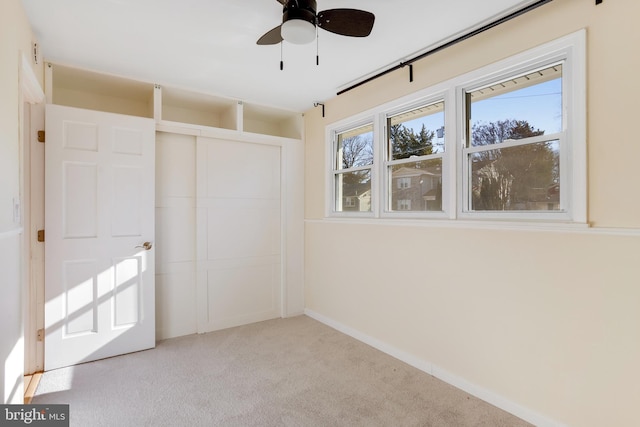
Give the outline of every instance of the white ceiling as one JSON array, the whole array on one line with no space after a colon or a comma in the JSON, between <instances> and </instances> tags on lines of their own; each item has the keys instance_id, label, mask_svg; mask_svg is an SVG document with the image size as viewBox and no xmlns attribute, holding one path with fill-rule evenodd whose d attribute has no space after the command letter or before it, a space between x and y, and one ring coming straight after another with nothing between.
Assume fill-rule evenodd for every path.
<instances>
[{"instance_id":1,"label":"white ceiling","mask_svg":"<svg viewBox=\"0 0 640 427\"><path fill-rule=\"evenodd\" d=\"M255 43L261 35L281 23L282 6L274 0L22 0L29 19L45 59L54 62L160 84L228 97L273 107L302 112L312 107L314 102L330 99L341 89L469 30L535 2L525 0L318 0L318 11L335 8L351 8L367 10L375 14L376 18L372 33L366 38L346 37L320 30L319 41L320 66L316 66L316 43L301 46L283 43L284 71L279 69L281 45L259 46Z\"/></svg>"}]
</instances>

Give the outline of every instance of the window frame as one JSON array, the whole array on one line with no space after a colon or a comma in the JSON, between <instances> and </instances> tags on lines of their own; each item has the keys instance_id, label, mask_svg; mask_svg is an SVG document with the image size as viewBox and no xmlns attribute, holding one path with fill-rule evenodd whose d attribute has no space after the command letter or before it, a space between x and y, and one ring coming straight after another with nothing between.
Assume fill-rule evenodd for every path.
<instances>
[{"instance_id":1,"label":"window frame","mask_svg":"<svg viewBox=\"0 0 640 427\"><path fill-rule=\"evenodd\" d=\"M534 67L527 65L522 68L498 76L494 75L490 78L483 78L479 80L480 84L462 89L463 109L465 127L462 139L461 148L462 152L460 156L462 164L460 168L462 175L461 209L460 216L465 217L466 215L484 218L498 219L502 218L511 219L517 219L523 216L530 216L534 219L564 219L569 214L568 191L563 189L568 177L567 137L566 139L567 123L566 99L568 95L565 89L565 73L562 71L562 103L561 107L562 113L562 127L558 132L504 142L489 146L472 146L466 138L470 133L470 124L466 119L470 106L466 99L468 93L525 75L557 65L564 67L567 60L563 60L540 63L536 63ZM560 205L561 209L553 211L532 210L488 211L475 210L471 209L472 197L471 184L472 176L470 156L475 153L530 145L558 140L559 149L560 187Z\"/></svg>"},{"instance_id":2,"label":"window frame","mask_svg":"<svg viewBox=\"0 0 640 427\"><path fill-rule=\"evenodd\" d=\"M376 122L374 117L370 116L366 116L337 127L327 128L327 140L331 142L327 144L328 150L326 158L330 167L330 171L327 182L328 187L326 204L327 208L327 215L335 217L375 217L375 213L377 208L377 191L374 187L377 181L376 162L377 151L375 138L376 132ZM336 181L337 175L353 172L361 171L362 170L370 170L371 184L371 211L352 211L338 210L337 202ZM338 135L369 125L372 126L373 138L373 153L374 157L371 165L360 166L344 169L338 168L337 149L338 139Z\"/></svg>"},{"instance_id":3,"label":"window frame","mask_svg":"<svg viewBox=\"0 0 640 427\"><path fill-rule=\"evenodd\" d=\"M456 97L459 101L457 107L457 128L460 136L457 150L459 179L458 184L458 204L457 217L461 219L472 219L550 221L580 223L586 223L586 98L586 74L585 35L583 30L498 62L486 66L465 75L463 80L456 87ZM475 149L467 146L466 93L512 77L525 74L561 62L563 67L562 82L562 128L560 132L528 139L532 144L534 139L541 141L558 140L560 145L560 160L561 205L563 209L558 211L474 211L470 209L471 192L469 188L470 170L466 155Z\"/></svg>"},{"instance_id":4,"label":"window frame","mask_svg":"<svg viewBox=\"0 0 640 427\"><path fill-rule=\"evenodd\" d=\"M451 140L447 135L447 120L455 113L454 102L449 91L443 90L440 86L428 88L428 92L422 91L422 96L417 97L414 95L412 100L384 110L379 113L381 126L384 133L378 136L381 162L378 168L382 177L381 183L385 191L379 196L382 202L380 217L385 218L420 218L443 219L448 218L449 204L449 181L444 179L450 169L450 152L454 150ZM388 124L388 119L397 115L439 102L444 102L444 123L445 131L443 152L412 158L390 160L390 146ZM441 158L442 178L442 211L417 211L392 209L392 197L393 193L391 175L388 171L391 166L420 161L429 161Z\"/></svg>"},{"instance_id":5,"label":"window frame","mask_svg":"<svg viewBox=\"0 0 640 427\"><path fill-rule=\"evenodd\" d=\"M474 70L370 109L347 119L325 126L327 153L326 159L327 181L325 212L327 217L438 220L456 220L460 223L479 220L493 220L498 222L587 224L586 78L586 31L582 29L576 32ZM514 76L521 75L554 63L562 63L562 130L557 133L528 138L526 143L534 143L534 137L544 141L558 140L560 148L561 211L469 211L469 169L465 164L470 151L466 146L466 92ZM394 211L390 209L392 192L388 166L399 161L389 161L387 118L435 102L444 101L445 129L444 152L412 159L400 159L408 162L442 157L442 211ZM338 134L365 124L373 123L373 164L371 168L371 212L353 212L336 211L334 182L335 146Z\"/></svg>"}]
</instances>

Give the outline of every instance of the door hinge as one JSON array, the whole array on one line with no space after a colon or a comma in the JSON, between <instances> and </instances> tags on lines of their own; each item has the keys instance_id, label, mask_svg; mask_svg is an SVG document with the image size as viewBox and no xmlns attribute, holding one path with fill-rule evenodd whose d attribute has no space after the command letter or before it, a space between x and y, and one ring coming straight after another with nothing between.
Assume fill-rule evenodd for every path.
<instances>
[{"instance_id":1,"label":"door hinge","mask_svg":"<svg viewBox=\"0 0 640 427\"><path fill-rule=\"evenodd\" d=\"M45 141L45 131L43 130L41 130L37 132L37 138L39 142L44 143Z\"/></svg>"},{"instance_id":2,"label":"door hinge","mask_svg":"<svg viewBox=\"0 0 640 427\"><path fill-rule=\"evenodd\" d=\"M38 230L37 233L37 241L40 242L44 242L45 240L45 230Z\"/></svg>"},{"instance_id":3,"label":"door hinge","mask_svg":"<svg viewBox=\"0 0 640 427\"><path fill-rule=\"evenodd\" d=\"M37 341L43 341L44 339L44 329L38 329L37 332Z\"/></svg>"}]
</instances>

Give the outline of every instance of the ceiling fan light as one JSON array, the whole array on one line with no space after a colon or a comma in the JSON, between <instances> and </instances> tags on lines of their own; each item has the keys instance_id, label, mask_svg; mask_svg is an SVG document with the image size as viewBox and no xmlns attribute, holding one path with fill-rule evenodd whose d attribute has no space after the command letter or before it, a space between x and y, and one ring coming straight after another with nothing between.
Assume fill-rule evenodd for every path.
<instances>
[{"instance_id":1,"label":"ceiling fan light","mask_svg":"<svg viewBox=\"0 0 640 427\"><path fill-rule=\"evenodd\" d=\"M295 44L306 44L312 42L316 36L316 28L312 23L302 19L289 19L281 25L281 37L286 41Z\"/></svg>"}]
</instances>

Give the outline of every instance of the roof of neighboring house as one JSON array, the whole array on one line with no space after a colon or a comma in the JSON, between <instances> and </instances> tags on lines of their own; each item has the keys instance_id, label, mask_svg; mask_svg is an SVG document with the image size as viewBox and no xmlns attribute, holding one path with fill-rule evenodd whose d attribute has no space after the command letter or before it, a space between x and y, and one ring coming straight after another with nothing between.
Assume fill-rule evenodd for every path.
<instances>
[{"instance_id":1,"label":"roof of neighboring house","mask_svg":"<svg viewBox=\"0 0 640 427\"><path fill-rule=\"evenodd\" d=\"M358 183L356 184L345 184L342 191L343 197L359 197L368 192L370 192L371 187L371 183Z\"/></svg>"},{"instance_id":2,"label":"roof of neighboring house","mask_svg":"<svg viewBox=\"0 0 640 427\"><path fill-rule=\"evenodd\" d=\"M393 178L395 178L425 176L425 175L432 176L440 177L442 175L440 171L434 168L426 169L421 169L413 168L403 167L394 171L392 174Z\"/></svg>"}]
</instances>

